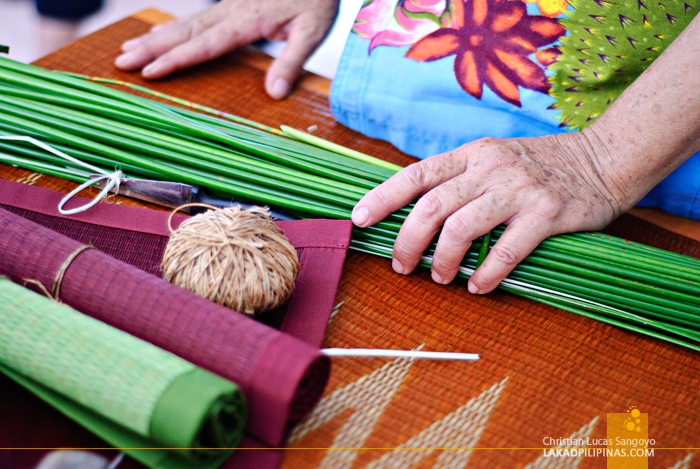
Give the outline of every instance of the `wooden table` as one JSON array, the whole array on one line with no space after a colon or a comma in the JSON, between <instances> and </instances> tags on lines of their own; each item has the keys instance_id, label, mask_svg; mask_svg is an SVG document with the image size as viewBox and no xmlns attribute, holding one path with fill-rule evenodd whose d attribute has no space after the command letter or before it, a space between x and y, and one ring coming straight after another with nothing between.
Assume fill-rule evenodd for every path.
<instances>
[{"instance_id":1,"label":"wooden table","mask_svg":"<svg viewBox=\"0 0 700 469\"><path fill-rule=\"evenodd\" d=\"M469 295L462 280L443 287L433 283L427 270L404 276L393 273L389 261L351 251L348 256L337 299L338 306L328 327L325 346L463 351L481 353L482 359L474 363L337 358L325 397L313 415L296 428L282 466L286 468L374 468L393 467L476 468L605 467L605 458L542 459L543 438L606 438L606 412L624 412L634 405L649 414L650 436L656 440L656 451L648 467L668 468L697 450L700 438L700 354L498 291L485 296ZM36 62L39 66L129 81L273 126L284 124L303 129L316 124L316 135L405 166L415 160L386 143L370 139L335 123L328 104L329 81L307 74L295 92L283 102L272 101L263 90L263 77L270 58L247 50L155 82L145 82L138 74L120 72L112 65L123 40L145 33L151 25L169 17L149 9L80 40ZM650 209L636 210L608 227L609 233L700 257L700 229L698 224ZM77 186L73 183L0 164L0 177L66 192ZM116 203L149 206L120 196Z\"/></svg>"}]
</instances>

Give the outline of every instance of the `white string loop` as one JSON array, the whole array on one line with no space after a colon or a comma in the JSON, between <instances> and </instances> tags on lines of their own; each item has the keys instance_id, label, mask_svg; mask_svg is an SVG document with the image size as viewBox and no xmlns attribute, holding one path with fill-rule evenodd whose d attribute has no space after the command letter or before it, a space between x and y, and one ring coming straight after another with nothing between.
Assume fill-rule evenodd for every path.
<instances>
[{"instance_id":1,"label":"white string loop","mask_svg":"<svg viewBox=\"0 0 700 469\"><path fill-rule=\"evenodd\" d=\"M110 173L98 167L82 161L56 149L38 140L28 136L0 136L0 140L7 140L24 141L37 146L55 155L74 163L89 169L94 172L100 174L99 177L91 179L78 187L63 198L58 205L58 212L64 215L70 215L82 212L90 208L95 205L100 201L113 189L115 194L118 194L120 182L123 175L121 170ZM90 202L82 206L64 211L63 207L71 198L84 189L102 180L108 180L101 192Z\"/></svg>"},{"instance_id":2,"label":"white string loop","mask_svg":"<svg viewBox=\"0 0 700 469\"><path fill-rule=\"evenodd\" d=\"M115 194L118 194L120 181L123 174L121 170L118 170L113 173L105 173L84 183L65 196L60 202L58 206L58 211L64 215L70 215L82 212L92 207L102 200L110 191L113 187ZM101 180L108 180L101 192L90 202L82 206L72 209L66 210L62 208L71 198L84 189ZM99 171L104 173L102 170Z\"/></svg>"}]
</instances>

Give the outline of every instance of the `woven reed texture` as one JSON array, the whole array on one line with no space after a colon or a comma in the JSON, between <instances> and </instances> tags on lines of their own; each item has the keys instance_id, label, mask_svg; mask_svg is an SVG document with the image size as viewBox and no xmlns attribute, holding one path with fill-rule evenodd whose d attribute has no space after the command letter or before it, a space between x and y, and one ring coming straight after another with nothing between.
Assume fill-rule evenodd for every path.
<instances>
[{"instance_id":1,"label":"woven reed texture","mask_svg":"<svg viewBox=\"0 0 700 469\"><path fill-rule=\"evenodd\" d=\"M0 279L0 314L3 330L12 332L0 335L0 352L4 364L19 372L103 415L144 437L150 437L150 424L156 404L165 390L176 377L195 369L193 365L173 355L125 333L12 283L6 279Z\"/></svg>"},{"instance_id":2,"label":"woven reed texture","mask_svg":"<svg viewBox=\"0 0 700 469\"><path fill-rule=\"evenodd\" d=\"M55 191L0 179L0 206L23 217L54 230L84 244L90 244L113 257L160 276L160 267L163 251L170 235L169 226L169 212L102 203L94 210L71 216L62 216L55 210L63 195ZM321 346L329 317L332 311L352 226L351 222L336 220L304 220L293 222L277 222L295 247L300 266L300 272L296 282L298 286L284 305L260 315L256 319L314 346ZM172 218L172 226L176 226L188 217L176 213ZM75 203L88 203L90 199L78 197Z\"/></svg>"},{"instance_id":3,"label":"woven reed texture","mask_svg":"<svg viewBox=\"0 0 700 469\"><path fill-rule=\"evenodd\" d=\"M168 237L102 226L71 220L67 220L7 205L0 204L0 208L2 208L66 236L83 244L91 245L114 258L154 275L161 275L160 269L163 253L168 241Z\"/></svg>"},{"instance_id":4,"label":"woven reed texture","mask_svg":"<svg viewBox=\"0 0 700 469\"><path fill-rule=\"evenodd\" d=\"M605 421L607 412L623 412L633 405L650 414L650 436L656 439L656 448L683 448L657 451L649 467L667 469L693 454L690 468L697 465L700 424L700 356L687 350L501 292L478 298L469 294L461 280L443 288L432 283L428 271L405 277L394 274L388 261L357 253L349 253L337 298L338 307L331 320L324 345L332 347L366 347L460 351L481 353L482 359L474 363L337 359L323 401L309 419L294 430L295 437L282 465L286 469L407 467L401 455L415 450L370 449L404 446L498 448L470 450L424 450L412 468L606 468L605 458L588 458L569 460L542 460L543 437L564 438L573 435L607 438ZM119 72L111 65L123 40L145 32L149 26L130 18L40 60L39 65L126 80L275 126L283 124L302 129L317 124L317 134L349 147L403 165L415 161L385 143L368 139L334 122L325 96L300 89L280 104L264 96L263 74L231 56L150 84L137 75ZM614 234L698 257L700 244L629 216L622 216L609 230ZM41 176L37 183L66 192L76 185ZM33 173L5 167L3 178L31 180ZM351 451L312 449L331 446L367 448ZM120 197L121 204L137 203Z\"/></svg>"},{"instance_id":5,"label":"woven reed texture","mask_svg":"<svg viewBox=\"0 0 700 469\"><path fill-rule=\"evenodd\" d=\"M90 249L77 256L66 271L61 288L61 297L65 303L82 312L156 345L238 384L248 399L250 406L248 432L274 446L280 444L291 409L300 405L308 410L315 401L292 404L298 389L303 388L302 397L314 397L305 387L320 391L325 383L328 371L325 358L313 347L179 288L161 279L120 262L97 250ZM0 219L0 271L16 280L28 278L41 282L49 291L63 262L81 244L1 209ZM290 353L296 361L290 364Z\"/></svg>"}]
</instances>

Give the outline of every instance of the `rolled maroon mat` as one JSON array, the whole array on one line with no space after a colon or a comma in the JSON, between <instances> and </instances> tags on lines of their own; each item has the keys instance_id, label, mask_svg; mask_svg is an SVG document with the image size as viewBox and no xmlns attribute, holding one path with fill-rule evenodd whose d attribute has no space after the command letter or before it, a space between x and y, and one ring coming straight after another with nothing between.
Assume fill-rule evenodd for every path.
<instances>
[{"instance_id":1,"label":"rolled maroon mat","mask_svg":"<svg viewBox=\"0 0 700 469\"><path fill-rule=\"evenodd\" d=\"M152 210L107 203L100 203L87 211L68 216L59 214L56 208L65 194L44 188L0 179L0 207L5 209L85 244L90 244L113 257L147 272L160 276L160 262L170 234L168 226L169 212ZM333 306L353 224L348 220L301 220L292 222L276 221L296 249L300 260L301 268L294 292L284 306L256 318L314 346L321 346ZM67 204L72 207L86 204L90 200L76 196ZM172 223L175 228L188 217L175 213Z\"/></svg>"},{"instance_id":2,"label":"rolled maroon mat","mask_svg":"<svg viewBox=\"0 0 700 469\"><path fill-rule=\"evenodd\" d=\"M76 256L65 271L59 295L65 303L78 310L154 344L238 384L249 400L250 418L247 433L272 446L282 445L288 421L299 417L312 408L322 393L329 374L329 361L317 348L287 334L197 296L143 271L119 261L95 249L87 249ZM19 282L28 279L37 280L51 292L57 274L68 257L83 244L0 208L0 272Z\"/></svg>"},{"instance_id":3,"label":"rolled maroon mat","mask_svg":"<svg viewBox=\"0 0 700 469\"><path fill-rule=\"evenodd\" d=\"M156 345L238 384L248 399L250 412L248 432L272 446L282 445L287 421L301 414L311 409L321 395L329 374L329 360L316 348L302 341L173 285L160 278L119 261L95 249L88 249L77 255L65 271L60 290L61 300L75 309ZM26 278L38 281L51 293L57 275L63 264L82 244L0 208L0 271L21 284Z\"/></svg>"}]
</instances>

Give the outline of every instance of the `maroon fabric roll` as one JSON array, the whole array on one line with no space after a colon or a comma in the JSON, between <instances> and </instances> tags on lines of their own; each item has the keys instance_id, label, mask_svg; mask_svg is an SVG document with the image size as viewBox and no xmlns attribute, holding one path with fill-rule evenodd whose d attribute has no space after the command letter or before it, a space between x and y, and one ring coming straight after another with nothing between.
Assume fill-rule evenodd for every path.
<instances>
[{"instance_id":1,"label":"maroon fabric roll","mask_svg":"<svg viewBox=\"0 0 700 469\"><path fill-rule=\"evenodd\" d=\"M162 255L170 235L168 224L169 212L122 206L115 204L101 203L87 211L66 217L58 213L57 207L64 195L52 190L0 179L0 208L4 208L80 242L92 245L113 257L160 277L160 266ZM296 249L300 260L301 268L294 293L283 307L268 313L259 319L315 346L321 345L333 306L352 229L351 221L331 220L304 220L293 222L277 222ZM78 197L69 202L69 208L87 203L89 199ZM177 213L173 218L173 227L177 226L188 217Z\"/></svg>"},{"instance_id":2,"label":"maroon fabric roll","mask_svg":"<svg viewBox=\"0 0 700 469\"><path fill-rule=\"evenodd\" d=\"M94 249L81 252L66 270L61 289L61 299L72 307L174 353L195 364L240 384L250 403L250 420L246 434L276 448L283 444L288 421L307 413L321 395L329 373L329 362L318 350L332 307L332 303L351 229L349 223L311 220L279 223L293 244L302 251L302 273L306 270L305 277L284 309L270 320L293 330L313 345L208 301ZM168 227L154 225L153 220L166 217L168 213L101 204L71 221L55 214L55 206L44 207L62 196L52 191L0 181L0 204L34 218L49 217L41 220L55 228L72 231L73 237L82 238L80 243L5 210L0 210L0 271L17 281L33 278L52 290L55 276L66 258L82 244L105 244L105 234L95 227L101 222L123 234L131 227L136 228L123 239L111 237L110 249L133 257L135 261L147 260L139 267L157 266L162 250L158 239L142 235L163 237ZM318 305L303 303L313 299L314 286L319 292L323 307L320 315ZM330 278L337 278L331 292L314 283L314 279L327 283ZM329 264L323 250L332 250L336 265ZM317 236L324 231L328 235L320 243ZM321 258L325 262L309 262L309 258ZM306 254L319 249L316 256ZM329 223L334 224L329 236Z\"/></svg>"}]
</instances>

